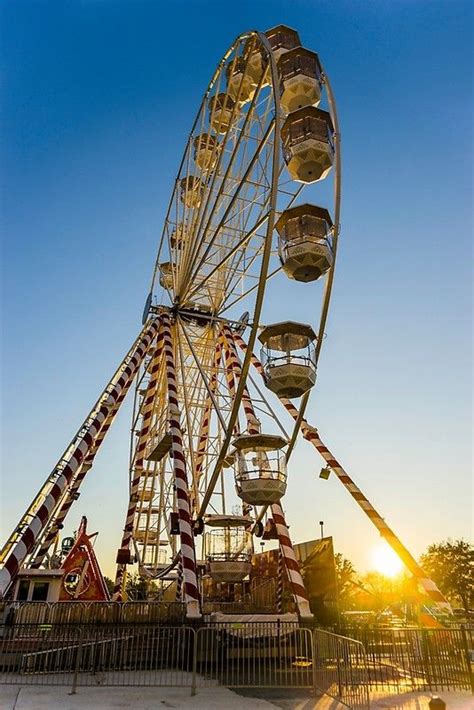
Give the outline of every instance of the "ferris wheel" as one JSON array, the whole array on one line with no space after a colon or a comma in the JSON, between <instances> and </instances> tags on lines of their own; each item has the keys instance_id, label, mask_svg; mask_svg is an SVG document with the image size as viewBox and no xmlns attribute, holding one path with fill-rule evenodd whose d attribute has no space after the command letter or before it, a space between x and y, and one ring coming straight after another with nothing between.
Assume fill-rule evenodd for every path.
<instances>
[{"instance_id":1,"label":"ferris wheel","mask_svg":"<svg viewBox=\"0 0 474 710\"><path fill-rule=\"evenodd\" d=\"M268 511L281 528L300 611L309 612L280 503L286 487L286 470L291 436L282 425L266 395L247 380L251 356L258 334L266 353L266 385L278 395L303 396L301 413L314 382L331 292L338 232L341 176L336 111L333 96L317 55L302 46L297 32L281 25L266 33L252 32L239 36L219 64L205 94L188 139L169 204L143 323L154 313L163 320L159 349L145 361L138 379L135 415L137 437L133 446L131 482L132 498L121 548L115 593L119 597L125 566L135 554L143 573L156 577L179 552L185 596L190 592L198 601L195 549L201 547L196 559L206 560L209 574L215 581L238 582L249 574L253 532L261 532L261 523ZM260 318L268 281L280 274L304 282L316 282L316 293L321 301L321 316L315 326L293 322L276 323L260 330ZM324 179L334 164L334 205L329 208L305 203L301 195L306 185ZM247 351L239 357L236 337L246 332ZM147 399L156 413L143 432ZM167 408L170 387L177 397ZM186 540L182 536L183 518L188 525ZM323 100L329 110L318 107Z\"/></svg>"},{"instance_id":2,"label":"ferris wheel","mask_svg":"<svg viewBox=\"0 0 474 710\"><path fill-rule=\"evenodd\" d=\"M314 384L329 311L339 233L341 186L340 136L336 107L329 80L316 53L302 47L298 32L280 25L264 33L252 31L238 37L221 60L209 84L189 135L170 199L143 317L143 330L3 548L0 575L2 594L9 589L21 564L38 568L48 560L66 517L128 390L135 385L129 483L129 502L117 557L114 599L122 600L127 569L134 564L143 577L172 581L189 617L199 616L205 583L238 584L248 577L256 538L275 539L299 617L310 616L310 608L282 505L291 466L291 455L299 432L313 444L356 501L437 602L444 599L328 449L303 416ZM285 277L305 283L313 303L320 302L312 323L289 321L262 324L261 319L268 283ZM333 203L316 204L303 196L304 187L314 184L313 194L328 175L333 182Z\"/></svg>"}]
</instances>

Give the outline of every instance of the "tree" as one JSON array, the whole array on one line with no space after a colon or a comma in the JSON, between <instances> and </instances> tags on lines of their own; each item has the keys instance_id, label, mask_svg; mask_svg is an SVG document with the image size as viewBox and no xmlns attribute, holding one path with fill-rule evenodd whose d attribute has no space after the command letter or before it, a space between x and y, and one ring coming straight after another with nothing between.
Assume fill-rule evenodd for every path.
<instances>
[{"instance_id":1,"label":"tree","mask_svg":"<svg viewBox=\"0 0 474 710\"><path fill-rule=\"evenodd\" d=\"M352 562L339 553L334 554L336 574L338 598L340 610L346 610L352 608L352 597L354 593L354 579L356 572Z\"/></svg>"},{"instance_id":2,"label":"tree","mask_svg":"<svg viewBox=\"0 0 474 710\"><path fill-rule=\"evenodd\" d=\"M461 603L466 613L474 603L474 546L462 539L453 541L449 539L439 543L430 545L420 559L420 563L426 573L430 576L447 598L456 603Z\"/></svg>"},{"instance_id":3,"label":"tree","mask_svg":"<svg viewBox=\"0 0 474 710\"><path fill-rule=\"evenodd\" d=\"M132 601L139 601L153 599L156 595L158 590L156 585L153 581L140 577L138 573L135 573L127 576L125 589L128 599Z\"/></svg>"},{"instance_id":4,"label":"tree","mask_svg":"<svg viewBox=\"0 0 474 710\"><path fill-rule=\"evenodd\" d=\"M114 591L114 583L112 579L106 576L104 576L104 581L109 593L111 599Z\"/></svg>"}]
</instances>

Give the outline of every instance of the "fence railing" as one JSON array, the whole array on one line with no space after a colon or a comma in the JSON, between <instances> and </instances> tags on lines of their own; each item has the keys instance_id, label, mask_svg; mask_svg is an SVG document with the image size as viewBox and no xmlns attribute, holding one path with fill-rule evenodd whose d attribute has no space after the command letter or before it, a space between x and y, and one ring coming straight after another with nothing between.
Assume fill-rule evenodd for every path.
<instances>
[{"instance_id":1,"label":"fence railing","mask_svg":"<svg viewBox=\"0 0 474 710\"><path fill-rule=\"evenodd\" d=\"M71 685L74 691L78 685L118 685L191 687L193 675L194 642L195 630L182 625L174 626L125 624L112 626L74 625L28 625L23 624L7 627L0 639L0 684L28 684Z\"/></svg>"},{"instance_id":2,"label":"fence railing","mask_svg":"<svg viewBox=\"0 0 474 710\"><path fill-rule=\"evenodd\" d=\"M368 666L369 684L373 687L393 687L395 692L420 689L435 690L471 690L474 694L474 681L472 664L474 660L474 634L472 629L463 627L442 629L414 628L375 628L351 627L344 630L346 635L361 642L366 650Z\"/></svg>"},{"instance_id":3,"label":"fence railing","mask_svg":"<svg viewBox=\"0 0 474 710\"><path fill-rule=\"evenodd\" d=\"M344 636L331 633L321 629L314 629L313 635L314 653L313 678L313 685L324 693L338 700L351 708L364 708L369 706L370 698L370 678L365 649L361 642Z\"/></svg>"},{"instance_id":4,"label":"fence railing","mask_svg":"<svg viewBox=\"0 0 474 710\"><path fill-rule=\"evenodd\" d=\"M209 601L204 601L202 604L202 613L205 615L209 615L217 612L229 614L274 614L274 606L270 605L261 605L257 607L251 602L241 601L243 602L231 602Z\"/></svg>"},{"instance_id":5,"label":"fence railing","mask_svg":"<svg viewBox=\"0 0 474 710\"><path fill-rule=\"evenodd\" d=\"M76 624L149 623L158 622L167 623L176 623L185 620L186 610L185 605L180 602L164 602L142 601L121 603L117 602L99 602L67 601L63 602L10 602L5 612L4 623L8 625L13 623L20 624Z\"/></svg>"},{"instance_id":6,"label":"fence railing","mask_svg":"<svg viewBox=\"0 0 474 710\"><path fill-rule=\"evenodd\" d=\"M213 684L218 683L230 688L247 687L260 687L313 688L312 674L313 656L312 630L299 627L297 623L267 623L263 622L231 623L213 623L196 630L196 672L200 677L200 685Z\"/></svg>"},{"instance_id":7,"label":"fence railing","mask_svg":"<svg viewBox=\"0 0 474 710\"><path fill-rule=\"evenodd\" d=\"M91 606L97 622L64 623L56 610L48 618L48 605L37 609L44 617L41 623L16 623L22 611L0 627L0 682L11 683L90 685L169 685L194 689L220 683L229 687L304 688L327 694L350 707L367 707L369 694L379 691L396 693L411 690L474 690L471 663L473 644L472 631L464 629L352 629L350 634L340 635L294 622L243 622L231 621L191 624L165 621L168 611L158 612L146 602L135 603L127 621L104 622L105 610L100 614ZM156 618L149 620L147 613L155 614Z\"/></svg>"},{"instance_id":8,"label":"fence railing","mask_svg":"<svg viewBox=\"0 0 474 710\"><path fill-rule=\"evenodd\" d=\"M289 622L215 623L197 626L152 624L46 624L11 624L0 628L0 682L4 684L27 684L70 685L74 693L80 686L99 685L170 686L188 688L192 694L205 686L222 685L232 688L302 688L331 695L350 707L368 707L368 695L350 686L354 680L360 687L364 678L363 655L359 643L339 637L331 644L332 634Z\"/></svg>"}]
</instances>

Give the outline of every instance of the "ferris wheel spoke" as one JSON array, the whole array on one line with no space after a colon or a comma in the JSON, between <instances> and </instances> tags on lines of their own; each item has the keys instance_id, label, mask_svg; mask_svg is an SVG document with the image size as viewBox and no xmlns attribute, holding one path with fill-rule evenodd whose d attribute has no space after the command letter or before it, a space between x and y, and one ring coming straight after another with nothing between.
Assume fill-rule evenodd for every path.
<instances>
[{"instance_id":1,"label":"ferris wheel spoke","mask_svg":"<svg viewBox=\"0 0 474 710\"><path fill-rule=\"evenodd\" d=\"M245 299L259 287L259 283L256 283L250 288L243 292L242 294L226 305L226 302L224 302L220 312L221 315L233 307L238 303L244 299ZM269 273L267 277L267 282L274 276L281 271L281 266Z\"/></svg>"},{"instance_id":2,"label":"ferris wheel spoke","mask_svg":"<svg viewBox=\"0 0 474 710\"><path fill-rule=\"evenodd\" d=\"M208 395L212 402L216 413L222 426L226 429L226 422L221 413L213 392L209 381L200 362L192 343L181 320L180 320L179 324L183 333L200 375L207 391Z\"/></svg>"},{"instance_id":3,"label":"ferris wheel spoke","mask_svg":"<svg viewBox=\"0 0 474 710\"><path fill-rule=\"evenodd\" d=\"M245 172L242 177L242 181L238 185L226 207L217 227L213 232L213 236L209 240L198 264L194 271L190 283L194 280L200 268L205 261L220 231L224 225L234 205L247 178L251 172L259 155L264 148L274 129L273 121L268 127L260 145L255 152L247 167ZM185 299L186 293L186 288L181 296ZM189 291L189 283L188 288Z\"/></svg>"},{"instance_id":4,"label":"ferris wheel spoke","mask_svg":"<svg viewBox=\"0 0 474 710\"><path fill-rule=\"evenodd\" d=\"M241 134L238 139L232 153L224 178L221 182L219 190L214 200L214 204L206 226L202 231L203 233L202 244L205 244L205 239L210 227L213 215L219 203L219 196L224 194L225 185L230 178L231 180L230 169L236 156L238 153L238 148L242 134ZM242 185L248 187L245 177L239 176L238 182L239 188L239 193ZM219 226L215 233L214 238L211 238L211 242L217 237L218 231L227 218L227 215ZM236 198L240 196L238 193L229 195L232 202L231 207ZM199 250L199 246L194 248L194 252L191 253L195 259ZM246 116L246 121L253 115L251 108ZM265 146L260 145L261 141L258 142L257 151L262 150ZM264 141L266 142L265 136L263 136ZM248 147L245 144L245 149ZM250 175L250 170L248 172Z\"/></svg>"},{"instance_id":5,"label":"ferris wheel spoke","mask_svg":"<svg viewBox=\"0 0 474 710\"><path fill-rule=\"evenodd\" d=\"M268 212L256 223L250 231L246 233L244 237L236 244L232 248L212 270L207 274L203 278L189 293L190 300L194 294L198 293L209 280L238 253L239 253L248 242L265 223L268 218Z\"/></svg>"},{"instance_id":6,"label":"ferris wheel spoke","mask_svg":"<svg viewBox=\"0 0 474 710\"><path fill-rule=\"evenodd\" d=\"M217 200L217 197L214 201L210 216L207 216L207 211L212 199L214 192L214 185L219 182L218 178L220 178L220 186L217 192L222 191L230 172L242 138L242 132L238 137L236 143L233 148L223 177L220 176L220 166L226 151L227 142L233 137L233 126L235 122L238 104L238 99L240 95L242 83L245 76L244 71L239 89L237 99L233 107L228 126L225 132L223 141L219 147L219 153L217 157L217 164L212 176L211 182L208 188L206 201L199 208L199 214L195 230L196 235L201 233L204 240L214 211ZM189 249L186 255L186 265L179 286L178 293L181 291L182 283L186 284L190 269L199 248L199 243L193 247ZM251 104L244 121L243 130L252 116L255 103L255 96ZM210 124L213 125L213 118L216 102L214 102L210 118ZM202 229L203 222L206 217L208 221L206 227ZM233 66L235 65L236 58L235 56ZM217 143L214 149L217 150Z\"/></svg>"},{"instance_id":7,"label":"ferris wheel spoke","mask_svg":"<svg viewBox=\"0 0 474 710\"><path fill-rule=\"evenodd\" d=\"M234 293L234 289L232 286L232 280L237 274L237 277L241 278L248 273L249 269L258 254L255 255L253 260L247 262L245 268L241 271L239 271L241 263L246 259L246 251L242 249L237 254L237 260L228 271L228 275L224 290L229 295L228 298ZM288 193L291 197L288 203L289 208L297 198L305 186L300 184L294 193ZM255 289L250 289L242 294L235 300L227 306L229 308L250 294ZM223 301L221 313L228 309L224 305L226 305L226 301ZM267 195L265 206L267 206L271 195ZM270 276L277 274L281 270L277 268ZM249 213L247 217L244 229L245 229L251 213ZM257 223L259 229L265 221L262 217L262 223ZM269 213L264 216L266 218Z\"/></svg>"}]
</instances>

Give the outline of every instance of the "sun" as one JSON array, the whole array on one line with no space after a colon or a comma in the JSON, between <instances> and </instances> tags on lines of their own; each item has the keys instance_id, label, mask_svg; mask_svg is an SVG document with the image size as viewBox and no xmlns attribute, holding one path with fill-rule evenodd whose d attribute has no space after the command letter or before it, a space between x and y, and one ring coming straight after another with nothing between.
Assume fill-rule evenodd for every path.
<instances>
[{"instance_id":1,"label":"sun","mask_svg":"<svg viewBox=\"0 0 474 710\"><path fill-rule=\"evenodd\" d=\"M374 549L372 555L372 563L374 568L380 573L388 577L395 577L402 571L403 565L400 559L392 549L385 542L381 542Z\"/></svg>"}]
</instances>

